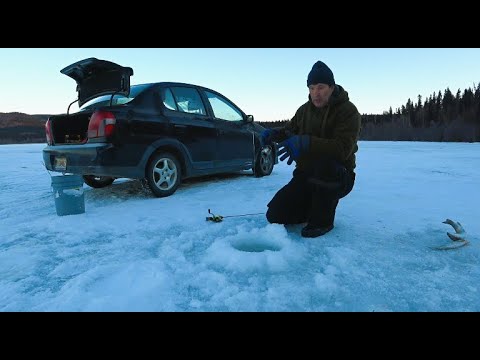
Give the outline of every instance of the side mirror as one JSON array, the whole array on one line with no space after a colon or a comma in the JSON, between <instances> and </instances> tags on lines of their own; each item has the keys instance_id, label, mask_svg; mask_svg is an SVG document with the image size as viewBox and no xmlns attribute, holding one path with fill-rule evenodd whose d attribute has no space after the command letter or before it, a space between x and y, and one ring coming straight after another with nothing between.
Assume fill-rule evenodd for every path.
<instances>
[{"instance_id":1,"label":"side mirror","mask_svg":"<svg viewBox=\"0 0 480 360\"><path fill-rule=\"evenodd\" d=\"M254 122L254 116L252 115L247 115L246 120L247 123L251 123Z\"/></svg>"}]
</instances>

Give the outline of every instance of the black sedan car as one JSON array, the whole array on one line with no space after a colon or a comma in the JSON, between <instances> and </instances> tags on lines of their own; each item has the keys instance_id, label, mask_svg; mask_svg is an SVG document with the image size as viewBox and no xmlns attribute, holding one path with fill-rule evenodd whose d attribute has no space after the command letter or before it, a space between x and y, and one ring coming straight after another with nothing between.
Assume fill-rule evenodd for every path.
<instances>
[{"instance_id":1,"label":"black sedan car","mask_svg":"<svg viewBox=\"0 0 480 360\"><path fill-rule=\"evenodd\" d=\"M256 177L270 175L277 160L275 147L262 146L259 135L265 128L255 123L252 115L247 115L230 100L216 91L200 86L182 83L163 82L135 85L130 86L130 78L133 74L133 69L107 61L89 57L68 66L60 71L75 80L77 85L79 112L51 116L45 124L47 145L43 150L43 157L46 168L51 171L82 175L86 184L96 188L108 186L117 178L144 179L155 196L164 197L174 193L183 179L210 174L234 172L251 169Z\"/></svg>"}]
</instances>

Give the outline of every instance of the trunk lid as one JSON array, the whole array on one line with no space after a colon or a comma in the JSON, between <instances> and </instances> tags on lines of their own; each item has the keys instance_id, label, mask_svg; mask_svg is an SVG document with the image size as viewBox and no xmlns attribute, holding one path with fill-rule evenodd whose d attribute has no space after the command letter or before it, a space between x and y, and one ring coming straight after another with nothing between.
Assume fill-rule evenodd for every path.
<instances>
[{"instance_id":1,"label":"trunk lid","mask_svg":"<svg viewBox=\"0 0 480 360\"><path fill-rule=\"evenodd\" d=\"M124 67L115 63L95 58L89 58L81 60L66 67L59 72L70 77L75 80L77 84L78 100L79 107L91 99L101 95L116 94L128 95L130 91L130 78L133 74L133 69L129 67Z\"/></svg>"}]
</instances>

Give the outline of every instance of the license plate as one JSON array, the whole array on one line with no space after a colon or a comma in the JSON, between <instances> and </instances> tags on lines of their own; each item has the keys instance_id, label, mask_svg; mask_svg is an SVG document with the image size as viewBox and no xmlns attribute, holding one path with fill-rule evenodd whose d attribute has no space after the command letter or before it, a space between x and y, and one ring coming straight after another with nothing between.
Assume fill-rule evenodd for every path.
<instances>
[{"instance_id":1,"label":"license plate","mask_svg":"<svg viewBox=\"0 0 480 360\"><path fill-rule=\"evenodd\" d=\"M67 161L66 157L55 157L54 162L54 170L61 171L65 171L66 169Z\"/></svg>"}]
</instances>

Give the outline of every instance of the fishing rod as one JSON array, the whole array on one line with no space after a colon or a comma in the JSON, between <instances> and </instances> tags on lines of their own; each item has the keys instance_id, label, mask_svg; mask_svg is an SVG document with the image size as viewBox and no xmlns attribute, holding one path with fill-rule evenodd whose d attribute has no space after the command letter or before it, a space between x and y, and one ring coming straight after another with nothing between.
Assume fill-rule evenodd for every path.
<instances>
[{"instance_id":1,"label":"fishing rod","mask_svg":"<svg viewBox=\"0 0 480 360\"><path fill-rule=\"evenodd\" d=\"M262 215L265 213L256 213L246 214L230 215L224 216L220 215L216 215L212 213L210 209L208 209L208 213L212 216L207 216L206 219L206 221L210 221L218 223L223 221L223 219L228 218L238 217L251 216Z\"/></svg>"}]
</instances>

